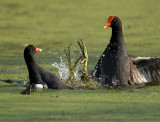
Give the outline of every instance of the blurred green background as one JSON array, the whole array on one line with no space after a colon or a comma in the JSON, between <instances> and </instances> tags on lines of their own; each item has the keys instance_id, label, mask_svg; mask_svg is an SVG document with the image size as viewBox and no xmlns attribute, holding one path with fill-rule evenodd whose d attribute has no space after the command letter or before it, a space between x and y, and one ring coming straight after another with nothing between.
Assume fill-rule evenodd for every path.
<instances>
[{"instance_id":1,"label":"blurred green background","mask_svg":"<svg viewBox=\"0 0 160 122\"><path fill-rule=\"evenodd\" d=\"M78 53L79 49L76 43L78 39L82 38L85 42L87 47L89 58L89 69L93 69L99 57L106 47L111 36L111 28L104 29L103 26L107 21L109 16L117 16L121 19L123 26L124 39L129 53L136 56L160 56L160 13L160 1L158 0L104 0L0 0L0 81L10 79L19 82L23 82L25 76L28 76L28 72L23 58L24 44L33 44L37 47L42 48L44 51L35 55L39 65L48 70L57 74L58 74L57 70L50 64L58 60L60 56L64 55L62 50L67 47L70 43L74 43L73 49L76 48ZM25 88L16 84L10 85L0 82L0 121L20 121L24 120L29 121L45 121L62 120L75 121L90 120L101 121L105 120L110 121L134 121L135 119L138 121L159 121L159 102L160 98L159 91L159 86L143 89L130 91L126 90L119 91L115 90L107 91L78 91L74 92L70 91L50 91L39 92L29 96L21 96L19 93ZM76 54L71 56L76 58Z\"/></svg>"},{"instance_id":2,"label":"blurred green background","mask_svg":"<svg viewBox=\"0 0 160 122\"><path fill-rule=\"evenodd\" d=\"M48 70L56 72L56 69L50 65L52 64L57 58L63 54L61 50L67 47L70 43L74 42L74 46L79 50L76 43L78 39L82 38L85 42L87 47L89 58L89 69L93 69L99 57L102 53L106 47L109 41L111 34L111 28L104 29L103 26L107 21L109 16L113 15L117 16L121 19L123 26L123 30L125 42L128 50L130 54L138 56L159 56L160 54L159 50L160 46L160 38L159 31L160 33L159 13L160 9L159 5L160 1L158 0L147 1L143 0L137 0L131 1L123 0L119 1L115 0L111 1L107 0L67 0L69 1L63 0L13 0L0 0L0 69L0 73L5 74L0 76L0 79L10 78L14 72L16 73L21 71L27 73L25 68L24 71L25 63L23 57L24 44L33 44L38 47L43 49L44 51L36 55L39 64L45 65ZM6 73L10 73L12 74L6 77Z\"/></svg>"},{"instance_id":3,"label":"blurred green background","mask_svg":"<svg viewBox=\"0 0 160 122\"><path fill-rule=\"evenodd\" d=\"M159 30L160 32L159 13L160 10L159 5L160 1L158 0L147 1L143 0L137 0L131 1L123 0L119 1L113 0L115 1L102 0L98 1L94 0L81 0L83 1L75 0L58 0L20 0L22 1L14 0L4 0L6 1L0 0L0 44L1 42L0 51L0 57L14 57L21 58L23 55L23 51L24 47L22 45L26 43L33 44L39 47L49 50L57 51L64 48L72 42L76 42L80 38L84 39L87 45L89 55L93 56L101 54L105 48L110 38L111 29L104 30L103 25L106 23L109 16L112 15L118 16L122 21L123 25L123 29L125 42L130 53L134 55L145 56L159 56L159 47L160 41Z\"/></svg>"}]
</instances>

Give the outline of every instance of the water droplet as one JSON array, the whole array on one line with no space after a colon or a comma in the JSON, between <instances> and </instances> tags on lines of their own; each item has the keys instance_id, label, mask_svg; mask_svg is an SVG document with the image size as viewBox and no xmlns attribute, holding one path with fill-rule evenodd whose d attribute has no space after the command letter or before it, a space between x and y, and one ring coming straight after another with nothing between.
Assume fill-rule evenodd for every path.
<instances>
[{"instance_id":1,"label":"water droplet","mask_svg":"<svg viewBox=\"0 0 160 122\"><path fill-rule=\"evenodd\" d=\"M69 76L69 72L70 72L68 65L68 61L67 63L68 59L67 61L66 56L65 54L61 56L60 56L58 60L52 63L52 66L56 67L58 70L59 76L61 80L62 78L62 82L63 80L64 82L68 80ZM81 63L80 65L80 61L75 69L74 68L73 74L74 82L76 82L76 86L81 87L86 87L86 82L83 82L81 78L81 76L86 72L81 72L83 71L83 67ZM77 54L78 54L81 52L77 53L76 51L76 55L74 51L71 51L71 61L73 65L74 65L74 64L77 59ZM90 87L101 87L101 83L99 83L95 80L90 80L92 81L86 81L90 83L88 84L92 84L91 85ZM95 76L95 74L97 71L97 70L96 68L92 76L89 77ZM58 52L57 52L54 54L62 54ZM100 66L96 66L97 69ZM76 50L76 48L73 49ZM51 53L51 51L48 52ZM98 54L97 57L99 57ZM99 79L101 79L100 77Z\"/></svg>"}]
</instances>

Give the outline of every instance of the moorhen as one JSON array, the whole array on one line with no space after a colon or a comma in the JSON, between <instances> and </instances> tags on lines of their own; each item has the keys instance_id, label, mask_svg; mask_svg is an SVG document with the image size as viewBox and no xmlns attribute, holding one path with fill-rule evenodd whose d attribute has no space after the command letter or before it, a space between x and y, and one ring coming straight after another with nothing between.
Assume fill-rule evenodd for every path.
<instances>
[{"instance_id":1,"label":"moorhen","mask_svg":"<svg viewBox=\"0 0 160 122\"><path fill-rule=\"evenodd\" d=\"M28 90L30 91L32 89L44 88L55 89L74 89L74 88L67 85L62 82L62 80L60 80L58 76L57 76L53 73L47 71L40 67L37 63L35 59L34 55L36 52L40 52L43 51L39 48L37 48L33 45L29 45L25 48L24 53L24 58L28 69L30 82L30 86L22 93L28 92Z\"/></svg>"},{"instance_id":2,"label":"moorhen","mask_svg":"<svg viewBox=\"0 0 160 122\"><path fill-rule=\"evenodd\" d=\"M99 78L101 82L105 85L109 85L113 86L120 85L137 84L141 84L147 82L157 81L160 80L160 57L155 58L153 57L144 58L142 57L136 57L128 54L128 52L124 42L122 29L122 25L121 21L118 17L114 16L110 16L107 23L105 24L104 28L111 27L112 29L112 35L110 41L95 67L94 70L93 76Z\"/></svg>"},{"instance_id":3,"label":"moorhen","mask_svg":"<svg viewBox=\"0 0 160 122\"><path fill-rule=\"evenodd\" d=\"M104 28L111 27L112 29L112 35L110 41L110 42L100 58L96 66L95 67L95 77L99 78L102 82L103 84L108 85L114 85L112 86L119 85L127 85L128 83L130 72L130 66L128 54L124 41L123 36L122 28L122 24L119 18L114 16L110 16L108 19L108 21L105 25Z\"/></svg>"}]
</instances>

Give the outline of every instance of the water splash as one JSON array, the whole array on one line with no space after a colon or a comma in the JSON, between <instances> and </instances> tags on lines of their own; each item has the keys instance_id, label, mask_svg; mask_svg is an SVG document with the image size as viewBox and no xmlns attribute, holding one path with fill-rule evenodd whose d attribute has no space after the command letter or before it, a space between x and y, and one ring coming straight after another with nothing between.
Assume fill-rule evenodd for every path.
<instances>
[{"instance_id":1,"label":"water splash","mask_svg":"<svg viewBox=\"0 0 160 122\"><path fill-rule=\"evenodd\" d=\"M88 89L97 89L102 87L101 83L99 82L94 78L90 75L88 75L86 79L81 78L86 74L83 70L84 66L84 65L82 62L81 64L82 60L80 60L77 64L77 65L73 71L72 69L73 77L72 79L69 79L70 70L68 64L67 59L66 61L67 57L63 55L63 56L60 57L60 62L55 62L51 65L57 68L58 70L59 76L62 80L63 81L67 84L72 86ZM69 52L71 53L71 62L72 66L73 66L79 57L78 56L82 53L78 51L77 50L74 46L73 51Z\"/></svg>"},{"instance_id":2,"label":"water splash","mask_svg":"<svg viewBox=\"0 0 160 122\"><path fill-rule=\"evenodd\" d=\"M68 67L64 61L63 60L61 56L60 59L60 63L54 62L52 65L58 69L58 72L61 79L65 81L68 79L69 75L69 71Z\"/></svg>"}]
</instances>

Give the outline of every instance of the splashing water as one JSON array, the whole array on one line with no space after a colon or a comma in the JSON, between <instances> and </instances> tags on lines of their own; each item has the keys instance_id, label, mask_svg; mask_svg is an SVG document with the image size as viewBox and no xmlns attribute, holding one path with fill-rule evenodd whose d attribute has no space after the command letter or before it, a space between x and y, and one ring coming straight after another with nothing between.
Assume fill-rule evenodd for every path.
<instances>
[{"instance_id":1,"label":"splashing water","mask_svg":"<svg viewBox=\"0 0 160 122\"><path fill-rule=\"evenodd\" d=\"M63 62L62 57L60 57L60 63L54 62L52 65L58 69L59 75L62 80L66 81L68 79L69 75L69 70L67 65L65 65L67 64Z\"/></svg>"},{"instance_id":2,"label":"splashing water","mask_svg":"<svg viewBox=\"0 0 160 122\"><path fill-rule=\"evenodd\" d=\"M68 81L70 71L69 68L68 63L66 59L66 55L65 57L64 55L60 57L60 62L54 62L52 65L58 69L59 77L65 82L67 79ZM75 81L79 81L81 80L80 76L81 77L83 73L81 72L83 69L83 67L81 63L80 65L80 61L79 61L76 67L73 71L73 79L77 80ZM77 56L79 54L75 53L77 54L74 53L78 51L77 50L76 47L73 47L73 51L70 52L72 57L71 60L71 65L74 65L77 59L78 59ZM54 53L56 55L60 53ZM80 54L81 54L81 52L77 52ZM63 49L61 52L64 51Z\"/></svg>"},{"instance_id":3,"label":"splashing water","mask_svg":"<svg viewBox=\"0 0 160 122\"><path fill-rule=\"evenodd\" d=\"M54 62L52 65L58 69L59 76L62 81L63 81L67 84L72 86L88 89L97 89L102 87L101 83L100 83L96 80L90 76L87 77L87 80L82 80L82 76L85 74L83 70L84 66L84 64L81 64L81 59L78 63L74 70L72 71L73 75L73 79L68 80L69 78L70 71L69 68L68 63L66 59L66 56L61 56L60 58L60 62ZM76 54L75 55L75 51L76 53L77 51L75 47L74 46L74 51L71 51L72 58L71 59L71 63L73 66L78 58L76 57L78 57L77 52ZM78 52L79 54L81 54L81 52Z\"/></svg>"}]
</instances>

